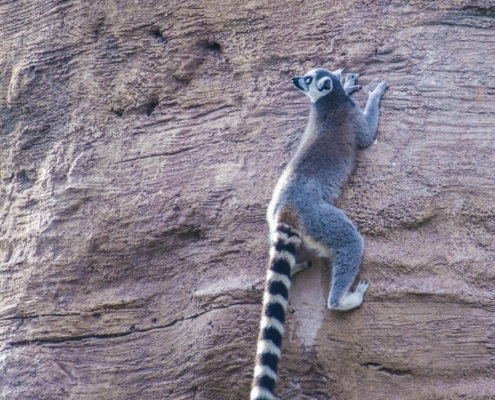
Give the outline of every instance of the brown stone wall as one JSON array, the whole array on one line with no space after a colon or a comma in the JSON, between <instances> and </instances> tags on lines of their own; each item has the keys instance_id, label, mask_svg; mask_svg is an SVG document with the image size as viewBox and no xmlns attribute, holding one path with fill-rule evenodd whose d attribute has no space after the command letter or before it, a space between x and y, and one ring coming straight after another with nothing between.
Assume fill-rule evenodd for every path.
<instances>
[{"instance_id":1,"label":"brown stone wall","mask_svg":"<svg viewBox=\"0 0 495 400\"><path fill-rule=\"evenodd\" d=\"M367 245L361 276L371 283L362 308L342 315L325 309L329 283L328 266L320 262L294 279L278 389L280 400L404 399L408 400L495 399L495 7L491 1L459 0L324 1L250 0L82 1L2 0L0 10L0 399L95 399L243 400L249 392L267 253L265 211L274 183L297 145L308 111L308 100L290 86L290 78L316 66L359 72L364 89L353 97L362 107L368 88L383 79L391 84L383 99L377 143L359 155L356 170L339 203L363 234Z\"/></svg>"}]
</instances>

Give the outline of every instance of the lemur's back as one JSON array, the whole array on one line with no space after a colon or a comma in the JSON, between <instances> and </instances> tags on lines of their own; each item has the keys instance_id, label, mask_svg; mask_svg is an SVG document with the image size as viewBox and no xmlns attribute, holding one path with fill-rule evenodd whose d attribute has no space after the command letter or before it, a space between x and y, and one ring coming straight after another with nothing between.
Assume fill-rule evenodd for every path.
<instances>
[{"instance_id":1,"label":"lemur's back","mask_svg":"<svg viewBox=\"0 0 495 400\"><path fill-rule=\"evenodd\" d=\"M332 77L333 88L330 94L312 105L307 126L297 150L282 176L271 200L280 204L287 203L296 207L299 203L308 201L306 196L320 196L322 201L332 203L338 198L341 188L345 183L353 169L357 147L356 140L357 132L367 128L362 112L345 92L337 77ZM312 202L317 201L318 198L313 197Z\"/></svg>"}]
</instances>

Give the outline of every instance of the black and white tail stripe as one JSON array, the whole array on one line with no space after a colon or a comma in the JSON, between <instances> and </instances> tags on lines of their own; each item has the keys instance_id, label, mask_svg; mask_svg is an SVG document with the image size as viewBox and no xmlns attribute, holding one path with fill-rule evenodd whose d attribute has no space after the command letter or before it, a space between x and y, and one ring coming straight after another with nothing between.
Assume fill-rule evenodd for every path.
<instances>
[{"instance_id":1,"label":"black and white tail stripe","mask_svg":"<svg viewBox=\"0 0 495 400\"><path fill-rule=\"evenodd\" d=\"M267 273L260 330L257 347L256 362L250 400L275 400L274 391L277 375L277 367L281 354L281 345L284 328L285 313L288 305L288 292L291 285L291 270L296 263L295 256L301 242L299 232L289 225L280 222L271 238L272 246L270 250L270 259Z\"/></svg>"}]
</instances>

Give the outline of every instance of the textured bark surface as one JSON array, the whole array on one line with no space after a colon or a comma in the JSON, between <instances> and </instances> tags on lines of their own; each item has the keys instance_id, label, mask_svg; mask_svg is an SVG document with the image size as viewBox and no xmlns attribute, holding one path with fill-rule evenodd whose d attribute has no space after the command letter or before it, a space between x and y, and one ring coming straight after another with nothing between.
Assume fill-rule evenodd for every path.
<instances>
[{"instance_id":1,"label":"textured bark surface","mask_svg":"<svg viewBox=\"0 0 495 400\"><path fill-rule=\"evenodd\" d=\"M359 155L356 170L339 203L365 236L366 248L361 277L371 283L362 308L346 314L325 309L330 277L328 265L321 262L294 278L277 393L281 399L495 399L495 114L495 6L488 1L258 1L52 1L0 1L0 391L1 399L118 399L237 400L248 398L267 255L265 212L274 183L296 147L307 117L309 101L290 86L290 78L316 66L359 72L364 89L353 97L363 107L368 89L384 78L391 86L383 97L377 143Z\"/></svg>"}]
</instances>

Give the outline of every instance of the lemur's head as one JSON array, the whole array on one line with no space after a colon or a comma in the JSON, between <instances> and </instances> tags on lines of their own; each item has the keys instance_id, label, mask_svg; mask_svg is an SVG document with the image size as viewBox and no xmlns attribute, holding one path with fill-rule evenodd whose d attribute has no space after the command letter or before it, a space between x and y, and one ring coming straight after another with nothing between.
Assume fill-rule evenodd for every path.
<instances>
[{"instance_id":1,"label":"lemur's head","mask_svg":"<svg viewBox=\"0 0 495 400\"><path fill-rule=\"evenodd\" d=\"M320 98L331 92L334 86L332 79L336 79L341 80L341 74L343 70L341 69L331 72L325 69L313 69L303 76L301 77L296 77L292 78L293 84L311 98L312 102L316 102Z\"/></svg>"}]
</instances>

